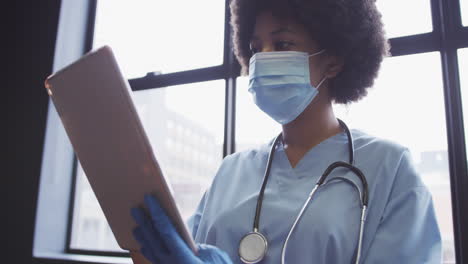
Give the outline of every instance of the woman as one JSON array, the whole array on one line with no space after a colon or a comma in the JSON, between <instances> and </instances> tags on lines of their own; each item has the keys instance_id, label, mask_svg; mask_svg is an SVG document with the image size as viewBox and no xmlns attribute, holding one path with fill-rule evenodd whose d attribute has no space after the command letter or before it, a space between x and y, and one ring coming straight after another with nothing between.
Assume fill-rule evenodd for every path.
<instances>
[{"instance_id":1,"label":"woman","mask_svg":"<svg viewBox=\"0 0 468 264\"><path fill-rule=\"evenodd\" d=\"M345 104L357 101L366 95L368 88L372 86L383 58L389 52L380 16L372 0L232 0L231 15L235 53L244 73L249 73L249 91L258 107L283 126L278 138L259 148L233 154L225 158L210 188L205 194L189 224L195 241L202 244L199 256L194 256L173 229L153 197L146 197L146 202L152 210L153 223L137 209L132 212L140 227L135 230L135 237L141 242L143 254L154 263L273 263L441 263L441 240L434 212L431 196L416 172L407 149L395 143L373 137L358 130L351 131L354 152L350 151L345 124L339 121L333 113L332 102ZM351 161L354 155L354 164L366 177L369 199L362 239L360 235L362 198L365 186L351 169L340 167L331 172L328 179L343 177L353 182L341 180L327 182L317 190L292 231L292 227L308 196L327 167L335 161ZM260 193L271 149L273 157L264 191ZM255 236L246 242L245 236L253 231L253 221L258 217ZM268 241L267 246L253 243L254 239ZM283 254L283 245L289 235L288 243ZM259 210L256 203L260 200L262 204Z\"/></svg>"}]
</instances>

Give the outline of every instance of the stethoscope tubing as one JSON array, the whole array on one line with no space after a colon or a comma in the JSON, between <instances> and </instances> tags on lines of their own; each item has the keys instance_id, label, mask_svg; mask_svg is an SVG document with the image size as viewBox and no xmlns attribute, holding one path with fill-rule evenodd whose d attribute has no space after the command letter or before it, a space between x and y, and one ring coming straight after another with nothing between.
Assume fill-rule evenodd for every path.
<instances>
[{"instance_id":1,"label":"stethoscope tubing","mask_svg":"<svg viewBox=\"0 0 468 264\"><path fill-rule=\"evenodd\" d=\"M284 263L285 259L285 256L287 245L289 241L289 239L293 232L300 219L301 218L314 194L317 190L319 186L317 183L314 188L313 188L306 201L302 207L291 228L284 243L283 244L281 256L281 263Z\"/></svg>"},{"instance_id":2,"label":"stethoscope tubing","mask_svg":"<svg viewBox=\"0 0 468 264\"><path fill-rule=\"evenodd\" d=\"M295 220L288 234L286 239L283 244L281 256L281 263L284 264L287 246L290 238L302 216L313 197L316 192L320 186L325 185L335 180L341 180L347 182L353 186L357 190L361 204L361 213L359 233L358 242L358 246L356 255L355 264L358 264L360 260L362 248L362 241L365 222L365 218L367 206L367 201L363 201L368 198L366 192L362 192L359 188L354 182L349 179L342 177L336 177L326 182L325 179L331 171L326 174L324 173L314 187L310 193L308 197ZM339 165L336 167L335 168L339 167ZM367 188L367 181L366 186Z\"/></svg>"},{"instance_id":3,"label":"stethoscope tubing","mask_svg":"<svg viewBox=\"0 0 468 264\"><path fill-rule=\"evenodd\" d=\"M258 232L261 212L261 210L263 199L264 194L266 186L270 173L272 162L274 155L275 151L273 150L275 149L278 142L282 139L282 135L281 134L276 137L270 150L266 169L264 174L263 181L259 195L258 199L257 200L256 211L254 220L253 227L254 232Z\"/></svg>"}]
</instances>

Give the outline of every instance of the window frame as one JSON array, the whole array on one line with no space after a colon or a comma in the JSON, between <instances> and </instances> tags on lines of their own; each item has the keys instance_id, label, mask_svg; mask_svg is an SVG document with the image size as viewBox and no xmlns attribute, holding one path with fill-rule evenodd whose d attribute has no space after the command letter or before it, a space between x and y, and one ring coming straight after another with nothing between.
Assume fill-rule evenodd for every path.
<instances>
[{"instance_id":1,"label":"window frame","mask_svg":"<svg viewBox=\"0 0 468 264\"><path fill-rule=\"evenodd\" d=\"M468 262L468 227L462 224L468 222L468 188L468 176L466 145L464 126L459 68L457 50L468 47L468 28L462 25L460 1L428 0L431 6L432 32L407 36L403 36L390 39L392 57L437 51L440 53L442 70L447 136L452 203L455 253L457 263ZM240 74L240 68L232 51L229 0L225 0L224 43L223 65L158 75L147 74L146 76L128 80L133 91L138 91L191 83L223 79L225 80L225 111L223 157L235 152L236 88L236 79ZM71 160L71 171L68 186L68 206L66 210L67 219L64 250L56 257L38 252L36 245L42 234L36 230L41 227L40 220L36 219L36 229L34 251L34 257L39 258L47 263L55 263L58 258L62 264L64 259L69 259L70 263L127 263L129 254L108 252L70 249L70 245L74 202L77 165L76 157L72 153ZM82 1L87 7L86 14L82 14L81 19L86 19L85 34L72 39L81 43L77 46L82 45L81 54L91 50L93 42L97 0ZM48 137L55 136L50 126L58 126L53 122L58 122L55 111L50 103L47 121L46 143L43 159L43 167L51 160L47 150L49 143ZM56 45L56 57L54 61L54 70L58 69L60 65L64 65L64 61L73 61L70 56L63 55L63 44L70 41L60 37L59 29ZM67 9L72 5L66 1L62 1L60 20L60 27L71 27L70 23L63 22ZM44 176L51 171L43 168L41 176L40 196L46 191L43 182L48 180ZM38 215L48 201L38 197ZM64 141L68 152L72 152L70 143L62 135L61 139L55 139ZM75 60L79 54L74 54Z\"/></svg>"}]
</instances>

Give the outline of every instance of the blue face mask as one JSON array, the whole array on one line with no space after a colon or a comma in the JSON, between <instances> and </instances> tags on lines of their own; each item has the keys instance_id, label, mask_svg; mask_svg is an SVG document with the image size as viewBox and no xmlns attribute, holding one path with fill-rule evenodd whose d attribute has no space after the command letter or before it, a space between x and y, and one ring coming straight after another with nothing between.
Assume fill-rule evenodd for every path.
<instances>
[{"instance_id":1,"label":"blue face mask","mask_svg":"<svg viewBox=\"0 0 468 264\"><path fill-rule=\"evenodd\" d=\"M286 124L292 121L298 117L312 101L318 93L318 87L326 80L325 76L316 87L311 85L309 73L309 57L323 53L324 50L310 55L304 52L290 51L268 52L255 53L250 59L249 72L249 91L253 96L255 104L264 112L281 124Z\"/></svg>"}]
</instances>

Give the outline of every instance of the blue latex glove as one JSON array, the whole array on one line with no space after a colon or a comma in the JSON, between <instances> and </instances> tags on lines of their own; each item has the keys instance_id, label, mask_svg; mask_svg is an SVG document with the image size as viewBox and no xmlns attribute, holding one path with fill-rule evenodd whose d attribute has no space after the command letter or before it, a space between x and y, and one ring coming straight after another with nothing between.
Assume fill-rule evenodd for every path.
<instances>
[{"instance_id":1,"label":"blue latex glove","mask_svg":"<svg viewBox=\"0 0 468 264\"><path fill-rule=\"evenodd\" d=\"M213 246L201 244L198 244L198 255L195 255L177 232L175 228L166 213L160 206L156 198L150 195L145 195L144 199L145 203L149 210L150 217L140 208L132 208L131 211L132 216L138 225L133 231L133 235L142 247L141 252L146 258L154 264L163 264L167 263L176 264L232 264L232 262L227 254L223 251Z\"/></svg>"}]
</instances>

